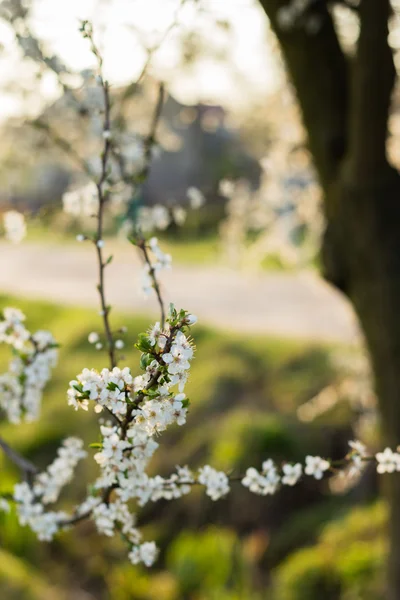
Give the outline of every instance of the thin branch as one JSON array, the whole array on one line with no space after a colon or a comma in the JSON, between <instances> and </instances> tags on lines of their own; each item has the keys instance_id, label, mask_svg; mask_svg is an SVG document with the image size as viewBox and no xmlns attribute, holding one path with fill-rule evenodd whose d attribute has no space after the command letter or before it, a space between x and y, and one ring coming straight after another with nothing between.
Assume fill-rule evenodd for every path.
<instances>
[{"instance_id":1,"label":"thin branch","mask_svg":"<svg viewBox=\"0 0 400 600\"><path fill-rule=\"evenodd\" d=\"M17 452L10 447L1 437L0 440L0 446L7 457L20 469L23 474L25 481L31 482L33 477L38 471L37 467L30 461L26 459Z\"/></svg>"},{"instance_id":2,"label":"thin branch","mask_svg":"<svg viewBox=\"0 0 400 600\"><path fill-rule=\"evenodd\" d=\"M152 156L151 155L153 147L155 143L155 139L157 127L160 119L163 106L164 102L165 93L165 89L164 85L161 81L159 84L157 101L155 107L153 115L149 132L145 139L144 144L145 167L140 175L141 179L147 177L150 168L151 160Z\"/></svg>"},{"instance_id":3,"label":"thin branch","mask_svg":"<svg viewBox=\"0 0 400 600\"><path fill-rule=\"evenodd\" d=\"M156 294L160 309L161 319L160 318L161 329L164 329L166 313L165 308L165 304L161 292L159 283L156 274L156 272L151 261L146 244L145 240L141 240L138 244L138 248L141 250L145 261L148 266L149 270L149 274L152 280L154 289Z\"/></svg>"},{"instance_id":4,"label":"thin branch","mask_svg":"<svg viewBox=\"0 0 400 600\"><path fill-rule=\"evenodd\" d=\"M90 42L92 51L97 59L100 82L103 91L104 107L104 119L103 123L104 145L101 157L101 171L99 180L96 184L99 204L97 218L97 229L95 243L98 262L98 276L99 278L97 288L99 293L101 309L105 334L107 342L107 347L110 363L110 368L113 369L117 364L114 338L110 324L109 317L110 308L106 302L104 274L105 268L107 263L104 260L102 246L103 242L104 210L107 199L107 193L104 188L105 183L108 175L108 161L112 145L110 137L111 117L111 103L108 82L104 79L102 71L103 60L99 51L93 40L93 31L92 27L89 23L85 23L81 26L85 36Z\"/></svg>"}]
</instances>

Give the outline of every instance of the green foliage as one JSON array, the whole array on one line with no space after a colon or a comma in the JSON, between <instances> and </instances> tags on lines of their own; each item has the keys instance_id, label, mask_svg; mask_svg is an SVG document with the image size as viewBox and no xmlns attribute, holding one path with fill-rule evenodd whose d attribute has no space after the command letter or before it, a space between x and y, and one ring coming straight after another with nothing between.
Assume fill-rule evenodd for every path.
<instances>
[{"instance_id":1,"label":"green foliage","mask_svg":"<svg viewBox=\"0 0 400 600\"><path fill-rule=\"evenodd\" d=\"M169 568L176 576L180 583L181 592L183 596L191 593L200 588L207 590L217 590L225 587L231 575L234 562L235 545L238 540L232 531L221 529L209 528L201 532L185 532L176 538L169 549L167 556L167 564Z\"/></svg>"},{"instance_id":2,"label":"green foliage","mask_svg":"<svg viewBox=\"0 0 400 600\"><path fill-rule=\"evenodd\" d=\"M252 498L259 508L249 507L248 492L237 485L231 499L214 504L196 489L191 495L178 502L146 506L142 520L153 523L147 537L161 541L162 553L160 561L153 571L135 568L126 561L125 547L117 540L103 539L96 534L92 525L84 524L61 536L50 545L39 543L27 528L21 528L14 518L3 519L0 524L2 546L29 572L40 575L47 586L57 585L70 598L80 586L94 593L96 600L182 600L188 589L193 600L257 600L266 596L254 593L254 587L265 588L265 572L256 565L266 546L251 561L246 554L244 537L251 526L255 536L268 539L268 505L264 499ZM327 441L315 435L314 428L299 427L288 415L291 408L315 391L315 386L328 382L330 373L324 358L324 349L314 349L298 343L223 333L196 325L193 329L197 350L187 391L192 401L187 427L168 430L162 441L165 451L155 454L154 472L170 473L177 464L202 464L209 462L229 468L259 464L268 456L300 458L308 447L320 450ZM97 420L94 415L75 411L66 405L67 383L86 366L100 369L108 364L105 352L98 352L87 340L88 332L101 330L101 319L95 311L2 297L0 306L16 305L27 314L27 325L32 331L44 327L50 329L61 345L59 364L45 393L41 420L35 423L18 426L18 438L13 425L2 424L0 433L21 452L43 467L50 462L62 438L72 433L85 440L89 453L95 453L98 440ZM140 333L148 330L151 319L114 313L113 328L129 327L125 338L124 365L130 366L134 374L139 374L139 352L134 346ZM86 494L86 481L92 481L97 470L94 460L80 466L81 478L63 494L62 501L80 499ZM28 592L15 586L4 570L0 584L1 596L11 600L31 600ZM0 455L2 474L0 490L9 491L17 476L16 470ZM0 346L0 371L4 370L9 358L9 349ZM46 597L37 579L33 578L34 594L31 599ZM195 528L211 522L220 524L198 533ZM283 514L279 499L272 519ZM58 587L51 598L64 599ZM285 548L297 536L289 532ZM148 353L145 334L139 337ZM300 542L311 541L303 531ZM240 520L243 514L246 521L246 530ZM281 385L282 376L286 379L287 387Z\"/></svg>"},{"instance_id":3,"label":"green foliage","mask_svg":"<svg viewBox=\"0 0 400 600\"><path fill-rule=\"evenodd\" d=\"M251 461L261 456L278 457L284 456L290 458L294 455L295 438L293 429L277 415L252 411L245 408L239 408L227 415L220 429L220 434L213 443L210 462L218 468L229 470L235 467L240 471L250 464L255 464Z\"/></svg>"},{"instance_id":4,"label":"green foliage","mask_svg":"<svg viewBox=\"0 0 400 600\"><path fill-rule=\"evenodd\" d=\"M334 600L382 600L384 596L384 567L387 550L384 529L387 519L386 507L380 502L372 506L356 509L341 519L335 521L324 528L317 544L313 547L301 550L291 555L275 572L275 600L318 600L323 597Z\"/></svg>"}]
</instances>

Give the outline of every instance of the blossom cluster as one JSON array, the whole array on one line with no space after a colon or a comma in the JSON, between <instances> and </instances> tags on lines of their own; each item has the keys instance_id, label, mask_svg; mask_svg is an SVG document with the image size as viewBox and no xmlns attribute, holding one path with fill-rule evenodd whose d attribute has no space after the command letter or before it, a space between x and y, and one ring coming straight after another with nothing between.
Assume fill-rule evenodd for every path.
<instances>
[{"instance_id":1,"label":"blossom cluster","mask_svg":"<svg viewBox=\"0 0 400 600\"><path fill-rule=\"evenodd\" d=\"M24 325L25 317L23 313L17 309L8 307L4 309L0 317L0 342L5 343L13 348L15 357L10 362L8 371L0 375L0 407L12 423L18 423L24 418L29 421L36 419L39 415L43 390L50 378L52 370L56 364L58 356L57 345L51 333L40 329L32 335Z\"/></svg>"},{"instance_id":2,"label":"blossom cluster","mask_svg":"<svg viewBox=\"0 0 400 600\"><path fill-rule=\"evenodd\" d=\"M45 471L36 475L31 486L27 481L15 485L13 497L16 503L18 518L21 525L28 525L37 535L39 540L50 541L59 528L60 523L68 517L66 513L59 511L45 511L45 505L55 502L58 498L62 488L72 480L77 463L87 455L83 448L83 442L76 438L67 438L58 451L58 456Z\"/></svg>"},{"instance_id":3,"label":"blossom cluster","mask_svg":"<svg viewBox=\"0 0 400 600\"><path fill-rule=\"evenodd\" d=\"M161 204L157 204L151 207L145 206L139 208L136 225L138 229L144 233L148 233L157 230L164 231L173 223L181 227L185 222L187 215L187 209L176 203L170 206L169 208ZM187 200L190 208L194 210L200 209L205 203L205 198L203 194L198 188L191 186L186 191Z\"/></svg>"},{"instance_id":4,"label":"blossom cluster","mask_svg":"<svg viewBox=\"0 0 400 600\"><path fill-rule=\"evenodd\" d=\"M280 469L271 458L263 462L261 472L253 467L248 468L245 476L242 480L242 484L252 492L261 495L272 495L276 493L281 485L292 486L296 485L304 475L312 477L320 481L328 471L337 472L349 479L357 478L362 472L369 458L366 448L360 441L349 441L350 451L340 465L344 470L338 469L332 462L321 457L309 455L305 457L305 464L299 463L283 463ZM393 453L389 448L382 453L377 453L376 458L378 473L389 472L400 469L400 455Z\"/></svg>"},{"instance_id":5,"label":"blossom cluster","mask_svg":"<svg viewBox=\"0 0 400 600\"><path fill-rule=\"evenodd\" d=\"M140 534L135 525L135 520L127 504L134 499L140 507L150 501L176 498L189 492L195 476L185 467L177 467L177 471L167 479L158 476L150 477L146 471L150 460L159 445L155 438L171 424L183 425L186 421L188 401L183 391L194 352L193 344L187 334L190 326L196 321L196 317L182 310L178 312L172 305L164 328L158 322L146 333L140 335L136 347L142 352L140 364L143 371L141 375L133 376L129 368L104 369L100 371L85 369L70 384L67 394L69 405L76 409L88 410L91 403L96 413L106 411L114 420L100 426L101 441L94 458L100 468L100 473L93 485L93 495L79 509L78 513L88 508L99 532L109 536L119 530L131 544L130 558L135 564L139 561L149 564L156 555L155 548L147 542L140 544ZM178 393L172 390L176 385L179 389Z\"/></svg>"}]
</instances>

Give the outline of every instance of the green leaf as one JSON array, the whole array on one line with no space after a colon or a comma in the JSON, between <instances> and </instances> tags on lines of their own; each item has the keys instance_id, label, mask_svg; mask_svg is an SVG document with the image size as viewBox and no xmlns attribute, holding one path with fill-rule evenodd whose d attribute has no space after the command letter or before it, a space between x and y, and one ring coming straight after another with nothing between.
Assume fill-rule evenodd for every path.
<instances>
[{"instance_id":1,"label":"green leaf","mask_svg":"<svg viewBox=\"0 0 400 600\"><path fill-rule=\"evenodd\" d=\"M135 345L136 348L143 352L147 352L151 351L152 347L148 338L148 335L145 333L140 333L138 337L138 341Z\"/></svg>"},{"instance_id":2,"label":"green leaf","mask_svg":"<svg viewBox=\"0 0 400 600\"><path fill-rule=\"evenodd\" d=\"M107 386L107 389L111 391L115 391L116 389L120 389L119 388L114 382L109 382Z\"/></svg>"},{"instance_id":3,"label":"green leaf","mask_svg":"<svg viewBox=\"0 0 400 600\"><path fill-rule=\"evenodd\" d=\"M140 367L142 370L146 370L146 367L152 362L153 358L150 354L144 353L146 354L142 354L140 361Z\"/></svg>"},{"instance_id":4,"label":"green leaf","mask_svg":"<svg viewBox=\"0 0 400 600\"><path fill-rule=\"evenodd\" d=\"M101 443L98 442L89 444L90 449L91 448L98 449L100 448L100 449L104 446Z\"/></svg>"}]
</instances>

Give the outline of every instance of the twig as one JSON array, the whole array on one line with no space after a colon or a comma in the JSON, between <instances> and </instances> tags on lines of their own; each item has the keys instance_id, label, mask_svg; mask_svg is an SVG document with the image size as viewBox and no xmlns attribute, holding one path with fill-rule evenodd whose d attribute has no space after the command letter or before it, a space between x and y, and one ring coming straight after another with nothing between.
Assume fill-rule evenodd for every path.
<instances>
[{"instance_id":1,"label":"twig","mask_svg":"<svg viewBox=\"0 0 400 600\"><path fill-rule=\"evenodd\" d=\"M161 329L164 329L165 321L165 305L162 296L159 283L156 276L156 272L149 256L145 240L141 240L138 244L138 248L142 251L144 259L147 264L149 268L149 274L151 278L153 283L153 287L155 291L160 308L161 318Z\"/></svg>"},{"instance_id":2,"label":"twig","mask_svg":"<svg viewBox=\"0 0 400 600\"><path fill-rule=\"evenodd\" d=\"M33 477L38 471L37 467L33 463L26 459L14 450L0 437L0 446L7 457L20 469L23 474L26 481L31 482Z\"/></svg>"},{"instance_id":3,"label":"twig","mask_svg":"<svg viewBox=\"0 0 400 600\"><path fill-rule=\"evenodd\" d=\"M144 152L145 164L142 170L137 177L138 181L142 181L146 179L149 173L152 155L151 155L155 140L156 131L161 115L162 108L164 103L165 91L165 86L161 81L159 84L157 100L151 123L149 132L144 141Z\"/></svg>"},{"instance_id":4,"label":"twig","mask_svg":"<svg viewBox=\"0 0 400 600\"><path fill-rule=\"evenodd\" d=\"M110 308L107 304L105 295L104 272L106 265L103 256L102 246L103 238L104 210L107 199L107 193L104 188L108 173L108 161L112 145L110 137L111 114L111 106L109 88L109 83L104 79L102 71L103 61L100 53L93 39L93 31L92 27L89 23L83 22L82 27L83 34L90 42L92 51L97 59L100 82L103 91L104 107L104 120L103 124L104 144L103 150L101 156L101 171L99 180L96 184L99 204L97 218L97 231L95 241L96 250L98 262L98 273L99 279L97 287L100 297L101 311L107 344L108 353L110 362L110 368L113 369L117 364L114 339L109 320L109 316Z\"/></svg>"}]
</instances>

